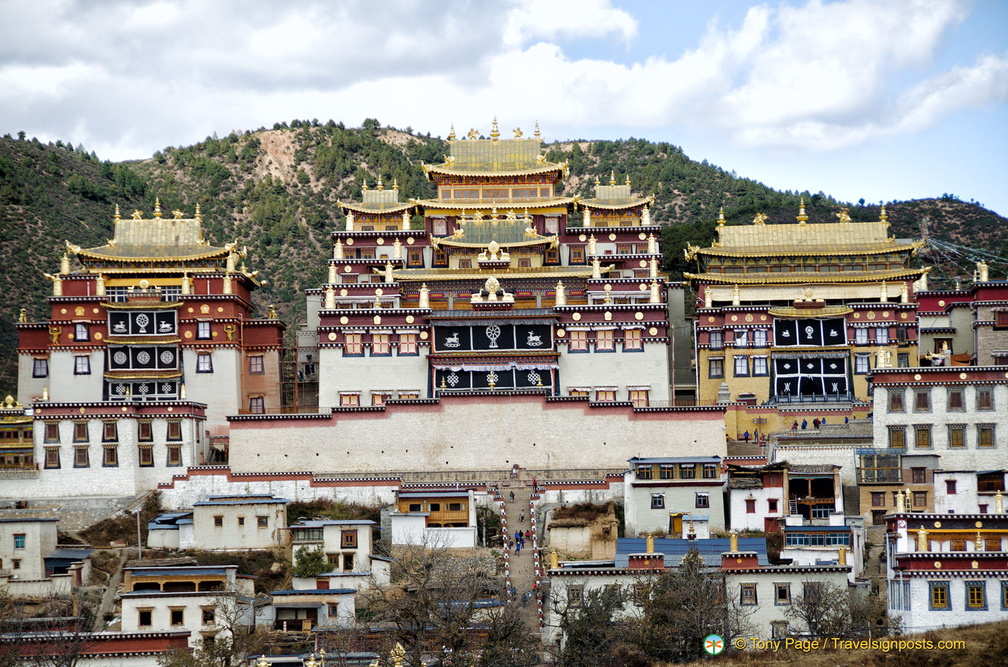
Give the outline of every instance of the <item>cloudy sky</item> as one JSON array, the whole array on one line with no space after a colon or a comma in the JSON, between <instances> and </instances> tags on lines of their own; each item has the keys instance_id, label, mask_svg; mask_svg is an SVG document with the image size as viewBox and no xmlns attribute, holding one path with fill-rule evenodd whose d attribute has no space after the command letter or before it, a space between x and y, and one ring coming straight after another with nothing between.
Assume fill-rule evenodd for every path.
<instances>
[{"instance_id":1,"label":"cloudy sky","mask_svg":"<svg viewBox=\"0 0 1008 667\"><path fill-rule=\"evenodd\" d=\"M362 0L284 2L265 0L0 0L0 132L82 143L105 160L143 158L164 147L294 119L334 119L356 127L368 116L394 126L445 137L452 122L460 133L473 127L486 133L495 114L505 131L539 122L546 140L638 137L680 145L692 159L708 161L779 189L822 191L848 201L906 199L952 193L1008 216L1008 4L999 0L793 0L761 4L740 0L510 0L506 1Z\"/></svg>"}]
</instances>

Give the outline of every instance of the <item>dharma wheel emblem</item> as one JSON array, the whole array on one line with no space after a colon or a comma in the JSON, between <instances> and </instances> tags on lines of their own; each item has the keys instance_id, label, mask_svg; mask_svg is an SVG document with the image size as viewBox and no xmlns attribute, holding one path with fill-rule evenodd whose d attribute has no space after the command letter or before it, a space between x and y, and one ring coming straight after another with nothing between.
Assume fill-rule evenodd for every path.
<instances>
[{"instance_id":1,"label":"dharma wheel emblem","mask_svg":"<svg viewBox=\"0 0 1008 667\"><path fill-rule=\"evenodd\" d=\"M127 354L122 350L116 352L113 356L114 362L118 365L124 365L127 361Z\"/></svg>"},{"instance_id":2,"label":"dharma wheel emblem","mask_svg":"<svg viewBox=\"0 0 1008 667\"><path fill-rule=\"evenodd\" d=\"M491 325L486 328L485 333L490 342L489 348L498 348L497 341L501 334L501 330L499 326L495 325Z\"/></svg>"},{"instance_id":3,"label":"dharma wheel emblem","mask_svg":"<svg viewBox=\"0 0 1008 667\"><path fill-rule=\"evenodd\" d=\"M810 325L805 327L804 331L808 339L812 339L814 332L814 328Z\"/></svg>"},{"instance_id":4,"label":"dharma wheel emblem","mask_svg":"<svg viewBox=\"0 0 1008 667\"><path fill-rule=\"evenodd\" d=\"M137 361L141 364L148 364L151 358L149 353L145 351L140 351L136 357Z\"/></svg>"},{"instance_id":5,"label":"dharma wheel emblem","mask_svg":"<svg viewBox=\"0 0 1008 667\"><path fill-rule=\"evenodd\" d=\"M146 328L150 321L147 315L142 313L137 316L135 321L138 326L139 333L146 333Z\"/></svg>"}]
</instances>

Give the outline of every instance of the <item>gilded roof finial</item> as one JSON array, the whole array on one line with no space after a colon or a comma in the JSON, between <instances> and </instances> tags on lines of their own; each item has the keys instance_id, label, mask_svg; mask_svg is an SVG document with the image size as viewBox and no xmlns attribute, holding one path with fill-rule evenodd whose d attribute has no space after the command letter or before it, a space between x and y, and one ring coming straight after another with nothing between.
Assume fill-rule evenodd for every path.
<instances>
[{"instance_id":1,"label":"gilded roof finial","mask_svg":"<svg viewBox=\"0 0 1008 667\"><path fill-rule=\"evenodd\" d=\"M600 184L600 179L598 175L596 175L595 178L595 185L597 188Z\"/></svg>"},{"instance_id":2,"label":"gilded roof finial","mask_svg":"<svg viewBox=\"0 0 1008 667\"><path fill-rule=\"evenodd\" d=\"M200 221L202 220L202 216L201 212L200 205L201 204L197 203L195 209L195 214L194 216L196 220Z\"/></svg>"},{"instance_id":3,"label":"gilded roof finial","mask_svg":"<svg viewBox=\"0 0 1008 667\"><path fill-rule=\"evenodd\" d=\"M116 204L115 207L114 220L119 221L117 220L121 220L121 218L120 209L118 204Z\"/></svg>"},{"instance_id":4,"label":"gilded roof finial","mask_svg":"<svg viewBox=\"0 0 1008 667\"><path fill-rule=\"evenodd\" d=\"M800 200L800 204L799 213L796 219L799 223L804 224L808 221L808 217L805 210L804 200L803 195Z\"/></svg>"},{"instance_id":5,"label":"gilded roof finial","mask_svg":"<svg viewBox=\"0 0 1008 667\"><path fill-rule=\"evenodd\" d=\"M536 139L541 139L541 135L539 126L538 121L536 121L535 126L533 137Z\"/></svg>"},{"instance_id":6,"label":"gilded roof finial","mask_svg":"<svg viewBox=\"0 0 1008 667\"><path fill-rule=\"evenodd\" d=\"M456 137L455 130L453 122L452 121L450 128L450 132L447 138L449 140L447 141L452 141L456 140Z\"/></svg>"},{"instance_id":7,"label":"gilded roof finial","mask_svg":"<svg viewBox=\"0 0 1008 667\"><path fill-rule=\"evenodd\" d=\"M723 206L719 209L718 226L723 226L726 224L726 220L724 216L723 207Z\"/></svg>"},{"instance_id":8,"label":"gilded roof finial","mask_svg":"<svg viewBox=\"0 0 1008 667\"><path fill-rule=\"evenodd\" d=\"M377 190L381 191L385 189L384 188L382 180L380 175L378 176L377 185Z\"/></svg>"},{"instance_id":9,"label":"gilded roof finial","mask_svg":"<svg viewBox=\"0 0 1008 667\"><path fill-rule=\"evenodd\" d=\"M767 215L759 211L754 217L753 222L754 225L764 225L767 218Z\"/></svg>"},{"instance_id":10,"label":"gilded roof finial","mask_svg":"<svg viewBox=\"0 0 1008 667\"><path fill-rule=\"evenodd\" d=\"M629 174L627 174L625 180L625 185L630 186L631 184Z\"/></svg>"},{"instance_id":11,"label":"gilded roof finial","mask_svg":"<svg viewBox=\"0 0 1008 667\"><path fill-rule=\"evenodd\" d=\"M611 170L609 185L612 186L616 185L614 173L614 170Z\"/></svg>"},{"instance_id":12,"label":"gilded roof finial","mask_svg":"<svg viewBox=\"0 0 1008 667\"><path fill-rule=\"evenodd\" d=\"M162 213L160 205L159 197L156 197L154 212L154 218L162 218Z\"/></svg>"},{"instance_id":13,"label":"gilded roof finial","mask_svg":"<svg viewBox=\"0 0 1008 667\"><path fill-rule=\"evenodd\" d=\"M178 209L176 209L172 211L173 217L175 219L179 219L183 218L184 214L184 212Z\"/></svg>"},{"instance_id":14,"label":"gilded roof finial","mask_svg":"<svg viewBox=\"0 0 1008 667\"><path fill-rule=\"evenodd\" d=\"M500 135L498 128L498 122L495 115L492 122L492 129L490 135L493 140L498 140Z\"/></svg>"},{"instance_id":15,"label":"gilded roof finial","mask_svg":"<svg viewBox=\"0 0 1008 667\"><path fill-rule=\"evenodd\" d=\"M880 217L880 221L887 221L887 214L885 205L884 202L881 206Z\"/></svg>"},{"instance_id":16,"label":"gilded roof finial","mask_svg":"<svg viewBox=\"0 0 1008 667\"><path fill-rule=\"evenodd\" d=\"M368 190L368 186L366 178L364 179L363 180L362 187L362 191L366 191Z\"/></svg>"},{"instance_id":17,"label":"gilded roof finial","mask_svg":"<svg viewBox=\"0 0 1008 667\"><path fill-rule=\"evenodd\" d=\"M846 207L842 207L840 213L835 214L838 218L840 223L848 223L852 222L849 213L849 209Z\"/></svg>"},{"instance_id":18,"label":"gilded roof finial","mask_svg":"<svg viewBox=\"0 0 1008 667\"><path fill-rule=\"evenodd\" d=\"M143 219L143 214L139 209L135 209L131 216L133 220L139 220Z\"/></svg>"},{"instance_id":19,"label":"gilded roof finial","mask_svg":"<svg viewBox=\"0 0 1008 667\"><path fill-rule=\"evenodd\" d=\"M393 190L398 190L399 188L397 181L397 180L394 176L393 183Z\"/></svg>"}]
</instances>

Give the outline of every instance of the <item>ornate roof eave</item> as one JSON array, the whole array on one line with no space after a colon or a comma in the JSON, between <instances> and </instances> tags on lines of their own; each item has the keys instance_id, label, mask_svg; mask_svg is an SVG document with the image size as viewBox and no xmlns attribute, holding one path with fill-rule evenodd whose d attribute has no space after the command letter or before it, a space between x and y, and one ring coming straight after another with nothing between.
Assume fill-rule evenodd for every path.
<instances>
[{"instance_id":1,"label":"ornate roof eave","mask_svg":"<svg viewBox=\"0 0 1008 667\"><path fill-rule=\"evenodd\" d=\"M104 254L98 251L111 246L102 246L91 249L79 249L75 253L82 262L86 259L127 263L175 261L184 262L218 258L226 259L229 252L226 248L208 247L206 251L187 255L178 255L157 257L153 256L129 256Z\"/></svg>"},{"instance_id":2,"label":"ornate roof eave","mask_svg":"<svg viewBox=\"0 0 1008 667\"><path fill-rule=\"evenodd\" d=\"M745 285L777 284L786 285L800 284L859 283L877 283L881 281L911 278L917 279L922 275L928 273L931 267L869 272L831 273L750 274L683 273L687 280L712 284Z\"/></svg>"},{"instance_id":3,"label":"ornate roof eave","mask_svg":"<svg viewBox=\"0 0 1008 667\"><path fill-rule=\"evenodd\" d=\"M503 248L528 247L547 244L554 248L559 245L558 236L554 235L547 237L539 236L535 238L523 241L511 242L498 242L498 245ZM488 243L473 243L455 240L454 237L448 237L432 237L432 244L435 248L441 245L452 247L479 249L485 249Z\"/></svg>"},{"instance_id":4,"label":"ornate roof eave","mask_svg":"<svg viewBox=\"0 0 1008 667\"><path fill-rule=\"evenodd\" d=\"M569 165L567 161L560 163L553 163L545 162L532 167L522 169L487 171L456 168L446 163L436 164L423 164L422 168L431 181L433 174L443 174L447 176L490 177L502 177L540 174L558 171L566 178L569 174Z\"/></svg>"},{"instance_id":5,"label":"ornate roof eave","mask_svg":"<svg viewBox=\"0 0 1008 667\"><path fill-rule=\"evenodd\" d=\"M557 197L539 200L532 199L523 201L501 200L445 200L423 199L410 199L412 204L429 209L475 210L486 211L494 207L501 209L513 209L526 208L531 210L554 207L575 205L582 200L576 195L571 197Z\"/></svg>"},{"instance_id":6,"label":"ornate roof eave","mask_svg":"<svg viewBox=\"0 0 1008 667\"><path fill-rule=\"evenodd\" d=\"M848 248L834 249L819 249L812 247L801 248L791 247L781 247L770 250L755 251L751 250L732 250L721 247L700 248L693 251L691 257L698 255L722 257L743 257L806 256L810 255L823 256L870 255L894 252L907 252L916 253L924 244L923 240L907 244L863 247L852 246Z\"/></svg>"},{"instance_id":7,"label":"ornate roof eave","mask_svg":"<svg viewBox=\"0 0 1008 667\"><path fill-rule=\"evenodd\" d=\"M493 275L501 279L547 278L555 279L572 278L590 278L594 274L591 266L584 268L558 267L552 270L547 270L548 267L536 267L539 269L489 269L482 271L451 269L430 270L426 269L405 269L393 271L393 277L397 282L403 279L411 281L451 281L474 280L485 281L488 276ZM600 267L600 273L604 274L615 270L615 265ZM569 270L560 271L561 268Z\"/></svg>"},{"instance_id":8,"label":"ornate roof eave","mask_svg":"<svg viewBox=\"0 0 1008 667\"><path fill-rule=\"evenodd\" d=\"M413 200L386 205L381 205L380 209L361 202L352 202L337 200L336 204L345 211L351 211L358 213L376 214L387 213L399 213L405 210L413 209L416 205Z\"/></svg>"},{"instance_id":9,"label":"ornate roof eave","mask_svg":"<svg viewBox=\"0 0 1008 667\"><path fill-rule=\"evenodd\" d=\"M579 202L580 209L586 208L604 210L623 210L651 204L654 200L656 196L652 195L631 201L609 204L604 202L612 200L590 199L584 199Z\"/></svg>"}]
</instances>

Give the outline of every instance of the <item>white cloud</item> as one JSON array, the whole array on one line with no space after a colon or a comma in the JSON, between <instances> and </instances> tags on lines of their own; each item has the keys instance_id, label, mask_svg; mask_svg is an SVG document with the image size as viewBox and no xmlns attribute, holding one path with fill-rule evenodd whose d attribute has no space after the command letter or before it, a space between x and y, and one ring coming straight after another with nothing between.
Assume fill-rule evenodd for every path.
<instances>
[{"instance_id":1,"label":"white cloud","mask_svg":"<svg viewBox=\"0 0 1008 667\"><path fill-rule=\"evenodd\" d=\"M520 47L532 40L550 40L559 37L574 38L605 37L615 35L627 43L637 35L637 22L628 12L613 7L609 0L517 0L507 16L503 31L504 43L512 47Z\"/></svg>"},{"instance_id":2,"label":"white cloud","mask_svg":"<svg viewBox=\"0 0 1008 667\"><path fill-rule=\"evenodd\" d=\"M968 5L959 0L909 0L900 3L859 0L754 6L735 25L714 18L692 48L679 48L677 57L645 56L632 63L571 57L563 45L572 40L639 46L640 19L604 0L588 0L433 3L409 0L283 3L278 0L158 1L153 2L42 0L26 3L0 0L0 23L18 26L0 46L0 99L12 125L0 129L59 137L109 151L103 158L139 157L165 145L196 141L215 130L250 129L289 118L335 118L354 125L365 117L443 134L452 120L462 132L472 123L485 131L495 113L506 128L540 122L548 137L558 130L593 137L595 128L623 128L630 133L673 127L703 129L748 147L833 150L927 127L960 109L1005 102L1007 54L982 56L973 64L934 72L933 60L950 32L964 20Z\"/></svg>"}]
</instances>

